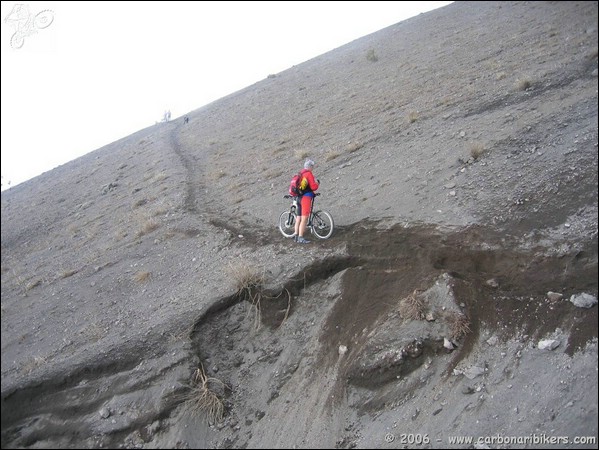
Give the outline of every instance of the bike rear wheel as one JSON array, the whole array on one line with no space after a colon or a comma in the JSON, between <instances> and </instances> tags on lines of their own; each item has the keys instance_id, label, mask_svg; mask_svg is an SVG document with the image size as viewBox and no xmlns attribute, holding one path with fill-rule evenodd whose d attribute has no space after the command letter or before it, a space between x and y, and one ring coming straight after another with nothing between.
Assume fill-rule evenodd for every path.
<instances>
[{"instance_id":1,"label":"bike rear wheel","mask_svg":"<svg viewBox=\"0 0 599 450\"><path fill-rule=\"evenodd\" d=\"M328 239L332 235L334 228L334 222L332 216L328 212L324 211L315 211L312 218L312 223L311 230L314 235L321 239Z\"/></svg>"},{"instance_id":2,"label":"bike rear wheel","mask_svg":"<svg viewBox=\"0 0 599 450\"><path fill-rule=\"evenodd\" d=\"M292 237L295 231L295 219L296 219L295 215L290 213L289 211L284 211L280 216L278 226L281 233L287 238Z\"/></svg>"}]
</instances>

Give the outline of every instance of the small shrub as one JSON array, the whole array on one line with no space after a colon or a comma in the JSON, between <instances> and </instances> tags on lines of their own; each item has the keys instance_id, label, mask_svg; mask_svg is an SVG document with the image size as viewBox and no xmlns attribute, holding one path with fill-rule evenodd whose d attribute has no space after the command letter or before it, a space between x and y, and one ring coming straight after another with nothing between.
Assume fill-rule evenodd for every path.
<instances>
[{"instance_id":1,"label":"small shrub","mask_svg":"<svg viewBox=\"0 0 599 450\"><path fill-rule=\"evenodd\" d=\"M226 177L228 175L227 172L221 169L220 170L216 169L214 170L213 170L208 174L207 178L213 181L217 181L222 178Z\"/></svg>"},{"instance_id":2,"label":"small shrub","mask_svg":"<svg viewBox=\"0 0 599 450\"><path fill-rule=\"evenodd\" d=\"M348 144L347 150L349 153L353 153L359 150L363 147L363 144L360 142L351 142L349 143Z\"/></svg>"},{"instance_id":3,"label":"small shrub","mask_svg":"<svg viewBox=\"0 0 599 450\"><path fill-rule=\"evenodd\" d=\"M277 169L273 169L267 174L267 178L270 179L278 178L286 173L281 170Z\"/></svg>"},{"instance_id":4,"label":"small shrub","mask_svg":"<svg viewBox=\"0 0 599 450\"><path fill-rule=\"evenodd\" d=\"M168 211L168 207L167 206L163 204L159 204L154 207L151 213L151 215L156 217L165 215ZM155 224L159 226L159 222L155 222L157 223Z\"/></svg>"},{"instance_id":5,"label":"small shrub","mask_svg":"<svg viewBox=\"0 0 599 450\"><path fill-rule=\"evenodd\" d=\"M137 200L133 205L133 208L137 208L142 206L146 204L149 201L145 198Z\"/></svg>"},{"instance_id":6,"label":"small shrub","mask_svg":"<svg viewBox=\"0 0 599 450\"><path fill-rule=\"evenodd\" d=\"M156 230L160 226L159 222L156 221L152 219L150 219L143 223L141 230L137 233L138 238L139 237L140 237L150 233Z\"/></svg>"},{"instance_id":7,"label":"small shrub","mask_svg":"<svg viewBox=\"0 0 599 450\"><path fill-rule=\"evenodd\" d=\"M516 82L516 89L520 91L524 91L528 89L532 86L532 82L528 77L524 77L526 78L520 79Z\"/></svg>"},{"instance_id":8,"label":"small shrub","mask_svg":"<svg viewBox=\"0 0 599 450\"><path fill-rule=\"evenodd\" d=\"M59 278L63 279L74 275L79 272L78 271L77 269L72 269L74 270L66 270L62 272L59 274Z\"/></svg>"},{"instance_id":9,"label":"small shrub","mask_svg":"<svg viewBox=\"0 0 599 450\"><path fill-rule=\"evenodd\" d=\"M133 277L135 281L140 283L148 281L150 278L150 272L144 271L139 271Z\"/></svg>"},{"instance_id":10,"label":"small shrub","mask_svg":"<svg viewBox=\"0 0 599 450\"><path fill-rule=\"evenodd\" d=\"M37 279L27 284L26 289L26 291L28 291L42 284L42 280L38 279Z\"/></svg>"},{"instance_id":11,"label":"small shrub","mask_svg":"<svg viewBox=\"0 0 599 450\"><path fill-rule=\"evenodd\" d=\"M370 49L367 51L366 58L367 60L373 62L374 62L378 61L378 57L376 54L374 49Z\"/></svg>"},{"instance_id":12,"label":"small shrub","mask_svg":"<svg viewBox=\"0 0 599 450\"><path fill-rule=\"evenodd\" d=\"M341 155L338 151L332 150L328 152L325 157L325 161L327 162L331 161L335 159Z\"/></svg>"},{"instance_id":13,"label":"small shrub","mask_svg":"<svg viewBox=\"0 0 599 450\"><path fill-rule=\"evenodd\" d=\"M419 117L418 113L413 111L408 114L408 122L410 123L414 123Z\"/></svg>"},{"instance_id":14,"label":"small shrub","mask_svg":"<svg viewBox=\"0 0 599 450\"><path fill-rule=\"evenodd\" d=\"M302 160L306 159L309 155L310 154L308 150L304 149L298 149L300 150L296 150L295 154L298 159Z\"/></svg>"}]
</instances>

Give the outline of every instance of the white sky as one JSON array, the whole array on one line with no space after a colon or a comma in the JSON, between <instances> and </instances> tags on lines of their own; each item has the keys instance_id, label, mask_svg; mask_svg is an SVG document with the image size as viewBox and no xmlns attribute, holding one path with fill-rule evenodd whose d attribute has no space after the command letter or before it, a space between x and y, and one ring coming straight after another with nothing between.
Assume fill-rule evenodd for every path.
<instances>
[{"instance_id":1,"label":"white sky","mask_svg":"<svg viewBox=\"0 0 599 450\"><path fill-rule=\"evenodd\" d=\"M418 14L452 3L448 1L245 2L23 2L1 1L1 159L2 189L8 188L160 121L165 111L170 109L173 119L275 74L369 34ZM19 3L21 21L7 20ZM20 25L22 39L11 41ZM45 10L51 12L33 21L36 15ZM54 18L45 22L44 17Z\"/></svg>"}]
</instances>

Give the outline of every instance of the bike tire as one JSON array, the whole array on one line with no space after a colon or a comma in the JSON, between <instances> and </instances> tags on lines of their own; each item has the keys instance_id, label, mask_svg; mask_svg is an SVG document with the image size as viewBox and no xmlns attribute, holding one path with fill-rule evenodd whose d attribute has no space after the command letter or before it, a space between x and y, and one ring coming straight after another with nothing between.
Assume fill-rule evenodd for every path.
<instances>
[{"instance_id":1,"label":"bike tire","mask_svg":"<svg viewBox=\"0 0 599 450\"><path fill-rule=\"evenodd\" d=\"M24 37L25 37L22 33L18 32L15 32L12 36L10 42L11 47L14 49L20 49L24 44Z\"/></svg>"},{"instance_id":2,"label":"bike tire","mask_svg":"<svg viewBox=\"0 0 599 450\"><path fill-rule=\"evenodd\" d=\"M326 211L317 211L313 213L312 221L311 232L320 239L328 239L333 234L334 228L334 222L332 216Z\"/></svg>"},{"instance_id":3,"label":"bike tire","mask_svg":"<svg viewBox=\"0 0 599 450\"><path fill-rule=\"evenodd\" d=\"M287 238L289 238L293 236L295 232L295 216L288 211L284 211L280 216L278 224L279 229L282 234Z\"/></svg>"},{"instance_id":4,"label":"bike tire","mask_svg":"<svg viewBox=\"0 0 599 450\"><path fill-rule=\"evenodd\" d=\"M54 15L53 11L49 10L45 10L38 13L34 18L34 26L39 29L44 29L51 25L54 19Z\"/></svg>"}]
</instances>

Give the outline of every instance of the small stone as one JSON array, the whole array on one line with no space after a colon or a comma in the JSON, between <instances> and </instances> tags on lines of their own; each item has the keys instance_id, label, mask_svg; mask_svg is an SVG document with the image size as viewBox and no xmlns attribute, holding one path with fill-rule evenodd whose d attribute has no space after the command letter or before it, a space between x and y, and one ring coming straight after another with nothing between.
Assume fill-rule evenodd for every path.
<instances>
[{"instance_id":1,"label":"small stone","mask_svg":"<svg viewBox=\"0 0 599 450\"><path fill-rule=\"evenodd\" d=\"M598 302L596 297L592 295L585 293L580 294L572 295L569 302L573 303L576 307L590 308Z\"/></svg>"},{"instance_id":2,"label":"small stone","mask_svg":"<svg viewBox=\"0 0 599 450\"><path fill-rule=\"evenodd\" d=\"M488 345L493 346L495 346L497 344L498 340L497 336L493 336L486 340Z\"/></svg>"},{"instance_id":3,"label":"small stone","mask_svg":"<svg viewBox=\"0 0 599 450\"><path fill-rule=\"evenodd\" d=\"M541 340L538 344L538 348L542 350L553 350L559 346L560 342L557 340L552 339L549 339L545 340Z\"/></svg>"},{"instance_id":4,"label":"small stone","mask_svg":"<svg viewBox=\"0 0 599 450\"><path fill-rule=\"evenodd\" d=\"M562 299L563 298L563 294L550 291L548 292L547 293L547 298L552 302L556 302Z\"/></svg>"},{"instance_id":5,"label":"small stone","mask_svg":"<svg viewBox=\"0 0 599 450\"><path fill-rule=\"evenodd\" d=\"M497 288L499 286L498 282L494 279L490 279L486 281L486 283L487 285L493 288Z\"/></svg>"}]
</instances>

